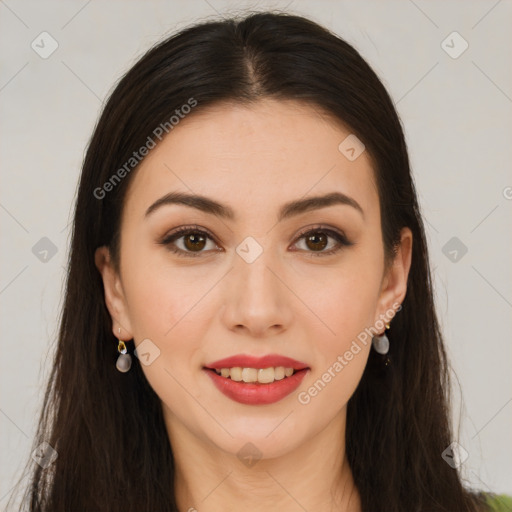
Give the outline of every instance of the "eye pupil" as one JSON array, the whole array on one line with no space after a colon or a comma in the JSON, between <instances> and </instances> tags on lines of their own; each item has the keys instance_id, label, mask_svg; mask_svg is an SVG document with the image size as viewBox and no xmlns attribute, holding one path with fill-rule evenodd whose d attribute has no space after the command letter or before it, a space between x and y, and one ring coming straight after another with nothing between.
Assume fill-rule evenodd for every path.
<instances>
[{"instance_id":1,"label":"eye pupil","mask_svg":"<svg viewBox=\"0 0 512 512\"><path fill-rule=\"evenodd\" d=\"M308 236L306 240L306 243L312 242L313 244L313 248L309 245L307 246L313 249L321 250L324 249L327 243L327 236L323 233L317 234L319 233L315 233Z\"/></svg>"},{"instance_id":2,"label":"eye pupil","mask_svg":"<svg viewBox=\"0 0 512 512\"><path fill-rule=\"evenodd\" d=\"M184 236L184 242L187 249L198 249L200 250L204 248L204 246L206 239L203 235L191 234ZM192 240L191 245L188 244L188 240Z\"/></svg>"}]
</instances>

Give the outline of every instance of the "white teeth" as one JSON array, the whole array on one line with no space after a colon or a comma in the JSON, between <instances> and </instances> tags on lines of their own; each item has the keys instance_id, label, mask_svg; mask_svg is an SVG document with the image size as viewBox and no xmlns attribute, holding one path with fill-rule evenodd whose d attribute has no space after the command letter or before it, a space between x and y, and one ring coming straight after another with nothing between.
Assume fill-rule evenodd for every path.
<instances>
[{"instance_id":1,"label":"white teeth","mask_svg":"<svg viewBox=\"0 0 512 512\"><path fill-rule=\"evenodd\" d=\"M263 384L271 383L277 380L281 380L286 377L290 377L294 372L294 368L286 368L281 366L273 368L271 367L262 369L237 367L229 368L215 369L215 372L223 377L239 382L242 381L246 383L250 383L257 382Z\"/></svg>"},{"instance_id":2,"label":"white teeth","mask_svg":"<svg viewBox=\"0 0 512 512\"><path fill-rule=\"evenodd\" d=\"M240 367L235 367L230 369L230 378L235 381L242 381L242 368Z\"/></svg>"},{"instance_id":3,"label":"white teeth","mask_svg":"<svg viewBox=\"0 0 512 512\"><path fill-rule=\"evenodd\" d=\"M274 368L268 368L264 369L259 369L257 372L257 379L259 383L270 383L274 381L275 379L275 372Z\"/></svg>"},{"instance_id":4,"label":"white teeth","mask_svg":"<svg viewBox=\"0 0 512 512\"><path fill-rule=\"evenodd\" d=\"M258 370L254 368L243 368L242 371L242 380L247 383L256 382L258 381Z\"/></svg>"},{"instance_id":5,"label":"white teeth","mask_svg":"<svg viewBox=\"0 0 512 512\"><path fill-rule=\"evenodd\" d=\"M274 379L277 380L282 380L285 376L285 368L283 367L278 367L274 369Z\"/></svg>"}]
</instances>

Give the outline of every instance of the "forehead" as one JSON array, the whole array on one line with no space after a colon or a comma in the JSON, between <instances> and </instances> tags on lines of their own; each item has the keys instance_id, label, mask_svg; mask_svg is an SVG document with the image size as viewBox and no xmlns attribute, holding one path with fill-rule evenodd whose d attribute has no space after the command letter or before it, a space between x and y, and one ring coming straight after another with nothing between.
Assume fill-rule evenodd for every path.
<instances>
[{"instance_id":1,"label":"forehead","mask_svg":"<svg viewBox=\"0 0 512 512\"><path fill-rule=\"evenodd\" d=\"M349 160L339 147L351 134L350 129L318 108L299 102L266 99L248 106L230 103L219 104L194 112L182 119L156 147L151 150L136 170L125 199L125 206L129 204L132 211L146 210L155 200L171 191L180 191L208 196L230 205L235 212L251 212L256 215L275 210L285 202L307 196L339 191L356 199L365 211L374 209L379 197L375 186L371 159L365 150L356 160Z\"/></svg>"}]
</instances>

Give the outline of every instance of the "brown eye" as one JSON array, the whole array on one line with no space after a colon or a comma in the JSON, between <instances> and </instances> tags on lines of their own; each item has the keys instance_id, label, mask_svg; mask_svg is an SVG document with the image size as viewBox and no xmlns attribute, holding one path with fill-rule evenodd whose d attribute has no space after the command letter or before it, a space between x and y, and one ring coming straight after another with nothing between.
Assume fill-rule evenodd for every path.
<instances>
[{"instance_id":1,"label":"brown eye","mask_svg":"<svg viewBox=\"0 0 512 512\"><path fill-rule=\"evenodd\" d=\"M204 250L209 240L213 245L215 251L215 245L213 237L203 230L190 226L188 227L182 227L164 238L160 243L168 247L173 252L179 256L192 257L193 258L212 251Z\"/></svg>"},{"instance_id":2,"label":"brown eye","mask_svg":"<svg viewBox=\"0 0 512 512\"><path fill-rule=\"evenodd\" d=\"M183 236L184 244L187 250L193 251L193 252L202 250L206 244L206 237L200 234L194 233Z\"/></svg>"},{"instance_id":3,"label":"brown eye","mask_svg":"<svg viewBox=\"0 0 512 512\"><path fill-rule=\"evenodd\" d=\"M215 240L208 232L193 226L186 226L178 229L164 238L160 243L179 256L190 257L196 257L220 250L216 245ZM345 246L351 246L355 244L349 241L344 234L327 228L308 229L300 235L298 240L304 243L305 248L301 248L301 252L305 252L311 256L328 256L338 252ZM213 244L213 248L209 250L205 249L209 241ZM330 244L328 240L334 240L336 243Z\"/></svg>"},{"instance_id":4,"label":"brown eye","mask_svg":"<svg viewBox=\"0 0 512 512\"><path fill-rule=\"evenodd\" d=\"M321 232L317 232L307 236L305 240L307 247L315 251L323 251L328 243L328 236Z\"/></svg>"},{"instance_id":5,"label":"brown eye","mask_svg":"<svg viewBox=\"0 0 512 512\"><path fill-rule=\"evenodd\" d=\"M299 237L299 241L303 242L306 248L303 250L311 256L328 256L338 252L345 246L347 247L355 244L349 241L344 234L338 232L330 229L318 227L320 228L310 229L302 233ZM335 243L329 247L329 239L335 240Z\"/></svg>"}]
</instances>

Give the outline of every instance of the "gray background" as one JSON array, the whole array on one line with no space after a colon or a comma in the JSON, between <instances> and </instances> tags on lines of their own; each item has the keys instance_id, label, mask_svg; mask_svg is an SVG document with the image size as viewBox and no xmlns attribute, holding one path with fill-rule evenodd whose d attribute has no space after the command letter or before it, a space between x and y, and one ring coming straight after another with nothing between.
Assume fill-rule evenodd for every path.
<instances>
[{"instance_id":1,"label":"gray background","mask_svg":"<svg viewBox=\"0 0 512 512\"><path fill-rule=\"evenodd\" d=\"M227 2L219 0L169 1L42 1L0 0L0 124L1 186L0 194L1 252L0 297L1 354L0 361L0 507L5 506L9 492L29 455L55 340L62 297L72 205L84 151L106 96L118 79L150 45L187 24L248 9L277 8L308 16L336 32L357 48L382 79L393 98L404 125L419 198L425 218L439 312L454 373L453 405L456 439L470 455L460 469L468 486L512 494L512 381L511 372L512 288L511 272L512 194L511 155L512 68L510 32L512 5L511 1L343 1ZM51 49L49 36L38 36L46 30L59 46L46 60L31 48L33 40L42 52ZM464 43L452 34L456 30L470 46L455 59L447 53L459 53ZM87 345L77 345L75 350L88 350Z\"/></svg>"}]
</instances>

